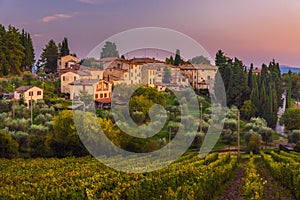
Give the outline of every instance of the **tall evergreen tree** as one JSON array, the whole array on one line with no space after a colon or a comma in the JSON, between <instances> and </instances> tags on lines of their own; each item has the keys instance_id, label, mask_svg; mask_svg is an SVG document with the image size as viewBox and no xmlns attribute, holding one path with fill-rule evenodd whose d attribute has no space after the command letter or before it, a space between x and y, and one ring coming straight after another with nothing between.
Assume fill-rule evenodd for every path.
<instances>
[{"instance_id":1,"label":"tall evergreen tree","mask_svg":"<svg viewBox=\"0 0 300 200\"><path fill-rule=\"evenodd\" d=\"M32 40L30 34L25 32L23 28L21 35L21 44L23 45L24 49L23 54L24 52L24 58L23 58L21 67L22 71L28 70L31 71L32 69L32 67L35 61L34 58L35 57L33 45Z\"/></svg>"},{"instance_id":2,"label":"tall evergreen tree","mask_svg":"<svg viewBox=\"0 0 300 200\"><path fill-rule=\"evenodd\" d=\"M25 55L24 54L24 48L22 44L20 39L21 35L16 28L10 25L8 28L7 35L7 45L8 51L7 56L7 60L9 64L10 68L9 72L16 74L21 75L21 67L22 61Z\"/></svg>"},{"instance_id":3,"label":"tall evergreen tree","mask_svg":"<svg viewBox=\"0 0 300 200\"><path fill-rule=\"evenodd\" d=\"M292 91L292 83L291 76L291 72L289 69L288 76L288 87L286 97L286 108L288 108L292 106L291 100L292 98L291 99Z\"/></svg>"},{"instance_id":4,"label":"tall evergreen tree","mask_svg":"<svg viewBox=\"0 0 300 200\"><path fill-rule=\"evenodd\" d=\"M253 82L252 80L253 86L252 91L250 97L250 99L253 104L256 108L258 110L260 106L260 100L258 87L257 76L253 76Z\"/></svg>"},{"instance_id":5,"label":"tall evergreen tree","mask_svg":"<svg viewBox=\"0 0 300 200\"><path fill-rule=\"evenodd\" d=\"M225 66L226 64L226 57L224 56L224 52L222 50L218 50L217 54L216 55L215 62L216 66L221 67Z\"/></svg>"},{"instance_id":6,"label":"tall evergreen tree","mask_svg":"<svg viewBox=\"0 0 300 200\"><path fill-rule=\"evenodd\" d=\"M9 64L7 58L8 53L7 38L7 34L5 28L0 23L0 75L8 75L9 73Z\"/></svg>"},{"instance_id":7,"label":"tall evergreen tree","mask_svg":"<svg viewBox=\"0 0 300 200\"><path fill-rule=\"evenodd\" d=\"M65 56L70 54L70 52L68 44L68 39L65 37L62 42L62 43L59 44L60 54L60 56Z\"/></svg>"},{"instance_id":8,"label":"tall evergreen tree","mask_svg":"<svg viewBox=\"0 0 300 200\"><path fill-rule=\"evenodd\" d=\"M43 51L41 55L41 60L43 64L42 64L46 73L55 73L57 70L57 60L59 55L58 50L58 48L56 44L53 40L50 40L49 42L43 50Z\"/></svg>"},{"instance_id":9,"label":"tall evergreen tree","mask_svg":"<svg viewBox=\"0 0 300 200\"><path fill-rule=\"evenodd\" d=\"M248 73L248 86L251 91L252 91L252 87L253 75L253 63L251 63L250 69Z\"/></svg>"},{"instance_id":10,"label":"tall evergreen tree","mask_svg":"<svg viewBox=\"0 0 300 200\"><path fill-rule=\"evenodd\" d=\"M247 83L246 72L244 71L244 67L242 61L241 61L236 58L235 57L232 73L233 71L232 77L230 77L229 84L227 91L227 98L229 106L234 105L241 109L242 106L244 101L249 99L249 89Z\"/></svg>"},{"instance_id":11,"label":"tall evergreen tree","mask_svg":"<svg viewBox=\"0 0 300 200\"><path fill-rule=\"evenodd\" d=\"M113 57L119 57L119 52L118 52L116 44L112 42L108 41L106 41L106 42L103 48L102 47L102 51L100 57L100 58Z\"/></svg>"},{"instance_id":12,"label":"tall evergreen tree","mask_svg":"<svg viewBox=\"0 0 300 200\"><path fill-rule=\"evenodd\" d=\"M178 66L182 63L180 54L180 50L178 49L177 48L175 57L174 62L174 66Z\"/></svg>"}]
</instances>

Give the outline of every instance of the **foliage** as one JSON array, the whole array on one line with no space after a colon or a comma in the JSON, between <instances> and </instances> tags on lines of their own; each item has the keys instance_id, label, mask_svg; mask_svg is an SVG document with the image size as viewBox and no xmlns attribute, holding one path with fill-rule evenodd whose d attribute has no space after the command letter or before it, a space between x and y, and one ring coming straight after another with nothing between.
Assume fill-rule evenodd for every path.
<instances>
[{"instance_id":1,"label":"foliage","mask_svg":"<svg viewBox=\"0 0 300 200\"><path fill-rule=\"evenodd\" d=\"M56 44L53 40L50 40L43 50L42 54L41 55L41 59L42 65L46 73L56 73L57 69L57 62L59 55L58 48Z\"/></svg>"},{"instance_id":2,"label":"foliage","mask_svg":"<svg viewBox=\"0 0 300 200\"><path fill-rule=\"evenodd\" d=\"M248 144L247 142L247 147L250 153L251 152L252 152L256 154L259 153L260 149L260 145L261 141L262 140L260 135L258 134L251 134L251 136L249 142Z\"/></svg>"},{"instance_id":3,"label":"foliage","mask_svg":"<svg viewBox=\"0 0 300 200\"><path fill-rule=\"evenodd\" d=\"M254 199L258 200L260 199L264 199L265 193L264 186L267 182L267 180L263 180L260 176L258 172L255 167L254 161L254 157L251 157L249 161L246 165L245 167L246 169L245 175L243 178L244 184L243 182L242 191L243 196L247 199Z\"/></svg>"},{"instance_id":4,"label":"foliage","mask_svg":"<svg viewBox=\"0 0 300 200\"><path fill-rule=\"evenodd\" d=\"M25 32L23 28L20 38L21 43L24 48L23 54L24 52L24 58L23 56L21 67L22 71L27 70L31 72L35 61L35 57L33 45L32 40L30 34Z\"/></svg>"},{"instance_id":5,"label":"foliage","mask_svg":"<svg viewBox=\"0 0 300 200\"><path fill-rule=\"evenodd\" d=\"M192 58L193 59L188 60L189 63L194 64L211 64L209 59L208 58L203 56L202 54L201 56L197 56Z\"/></svg>"},{"instance_id":6,"label":"foliage","mask_svg":"<svg viewBox=\"0 0 300 200\"><path fill-rule=\"evenodd\" d=\"M261 136L263 141L265 142L265 144L272 142L272 138L273 130L271 128L265 127L263 127L259 129L258 132Z\"/></svg>"},{"instance_id":7,"label":"foliage","mask_svg":"<svg viewBox=\"0 0 300 200\"><path fill-rule=\"evenodd\" d=\"M95 58L86 58L80 61L81 65L93 68L101 69L102 71L103 67L99 62L97 62Z\"/></svg>"},{"instance_id":8,"label":"foliage","mask_svg":"<svg viewBox=\"0 0 300 200\"><path fill-rule=\"evenodd\" d=\"M291 93L291 98L298 100L300 99L300 73L289 73L287 74L283 74L282 81L283 79L283 83L285 87L285 88L290 95ZM289 91L290 89L290 93Z\"/></svg>"},{"instance_id":9,"label":"foliage","mask_svg":"<svg viewBox=\"0 0 300 200\"><path fill-rule=\"evenodd\" d=\"M246 100L246 102L245 100L241 109L240 108L242 118L246 119L244 120L249 120L250 118L255 116L257 112L257 108L254 105L251 100Z\"/></svg>"},{"instance_id":10,"label":"foliage","mask_svg":"<svg viewBox=\"0 0 300 200\"><path fill-rule=\"evenodd\" d=\"M180 161L174 163L164 169L148 173L141 174L125 173L108 168L95 159L90 157L57 159L53 158L47 159L40 158L36 159L28 159L0 160L1 172L1 182L0 193L2 198L7 199L211 199L215 197L217 192L216 188L219 188L230 180L237 165L236 158L231 158L229 154L222 156L215 154L207 155L205 159L201 159L196 155L187 155L180 158ZM119 157L111 158L111 162L117 162L124 166L127 162ZM149 161L145 160L145 165L147 165Z\"/></svg>"},{"instance_id":11,"label":"foliage","mask_svg":"<svg viewBox=\"0 0 300 200\"><path fill-rule=\"evenodd\" d=\"M261 152L262 157L267 167L270 171L273 177L279 181L283 185L291 190L296 198L296 199L300 199L300 172L299 170L300 164L292 158L288 157L285 155L280 155L272 151L270 156Z\"/></svg>"},{"instance_id":12,"label":"foliage","mask_svg":"<svg viewBox=\"0 0 300 200\"><path fill-rule=\"evenodd\" d=\"M12 158L17 156L18 154L18 143L14 140L13 139L6 131L0 130L0 157L3 158Z\"/></svg>"},{"instance_id":13,"label":"foliage","mask_svg":"<svg viewBox=\"0 0 300 200\"><path fill-rule=\"evenodd\" d=\"M59 48L60 54L61 57L66 56L70 54L69 46L68 45L68 39L66 38L64 38L62 42L59 44Z\"/></svg>"},{"instance_id":14,"label":"foliage","mask_svg":"<svg viewBox=\"0 0 300 200\"><path fill-rule=\"evenodd\" d=\"M288 142L291 143L295 143L296 144L299 140L300 142L300 130L293 130L292 133L291 132L288 136Z\"/></svg>"},{"instance_id":15,"label":"foliage","mask_svg":"<svg viewBox=\"0 0 300 200\"><path fill-rule=\"evenodd\" d=\"M242 117L247 120L253 117L263 117L267 122L269 127L275 128L277 121L277 114L279 106L282 104L281 96L283 92L280 69L278 64L273 60L268 66L264 64L262 66L261 74L257 75L253 74L253 64L248 73L242 61L241 61L236 58L232 59L225 56L223 51L219 50L216 55L216 65L219 66L219 73L221 74L226 92L228 106L234 105L241 109ZM220 83L217 78L215 85L216 88Z\"/></svg>"},{"instance_id":16,"label":"foliage","mask_svg":"<svg viewBox=\"0 0 300 200\"><path fill-rule=\"evenodd\" d=\"M53 118L54 124L54 132L52 137L50 141L50 147L52 148L54 155L58 157L75 156L80 156L87 155L87 152L80 139L77 133L73 118L73 111L63 110L58 115Z\"/></svg>"},{"instance_id":17,"label":"foliage","mask_svg":"<svg viewBox=\"0 0 300 200\"><path fill-rule=\"evenodd\" d=\"M300 129L300 108L289 108L287 109L286 109L281 119L282 123L284 123L285 127L285 129L289 130L293 130Z\"/></svg>"},{"instance_id":18,"label":"foliage","mask_svg":"<svg viewBox=\"0 0 300 200\"><path fill-rule=\"evenodd\" d=\"M119 52L118 52L116 44L112 42L108 41L107 40L103 48L102 49L101 56L100 56L101 58L114 57L119 57Z\"/></svg>"}]
</instances>

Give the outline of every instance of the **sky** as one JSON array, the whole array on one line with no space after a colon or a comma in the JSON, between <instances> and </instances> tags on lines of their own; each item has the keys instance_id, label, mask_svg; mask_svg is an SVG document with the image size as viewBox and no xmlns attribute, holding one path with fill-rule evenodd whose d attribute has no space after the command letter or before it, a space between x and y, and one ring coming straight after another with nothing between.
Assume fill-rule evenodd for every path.
<instances>
[{"instance_id":1,"label":"sky","mask_svg":"<svg viewBox=\"0 0 300 200\"><path fill-rule=\"evenodd\" d=\"M227 56L240 58L246 65L253 64L260 67L262 63L269 63L273 58L281 64L300 68L300 0L253 0L249 1L233 0L146 0L25 0L0 0L0 23L7 27L10 24L20 29L24 29L31 34L34 43L37 59L45 45L50 39L54 39L57 43L62 41L64 37L68 37L71 52L76 54L81 58L86 57L93 48L113 35L130 29L142 27L161 27L178 31L190 37L202 45L207 52L214 58L217 51L221 48Z\"/></svg>"}]
</instances>

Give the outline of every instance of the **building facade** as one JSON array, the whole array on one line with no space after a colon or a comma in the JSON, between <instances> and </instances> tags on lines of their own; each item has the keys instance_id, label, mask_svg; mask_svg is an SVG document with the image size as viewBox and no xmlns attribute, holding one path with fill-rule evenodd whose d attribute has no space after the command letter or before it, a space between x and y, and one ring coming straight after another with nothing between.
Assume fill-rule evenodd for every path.
<instances>
[{"instance_id":1,"label":"building facade","mask_svg":"<svg viewBox=\"0 0 300 200\"><path fill-rule=\"evenodd\" d=\"M14 98L18 100L22 99L23 97L24 102L29 106L32 100L33 101L42 100L43 98L43 89L40 88L35 86L22 86L16 89L15 88L14 94Z\"/></svg>"}]
</instances>

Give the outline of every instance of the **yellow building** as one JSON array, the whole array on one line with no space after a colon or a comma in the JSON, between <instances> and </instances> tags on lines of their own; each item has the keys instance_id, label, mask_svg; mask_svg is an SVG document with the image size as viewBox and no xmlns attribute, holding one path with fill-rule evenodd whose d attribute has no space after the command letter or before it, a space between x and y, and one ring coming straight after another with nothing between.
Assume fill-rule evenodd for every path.
<instances>
[{"instance_id":1,"label":"yellow building","mask_svg":"<svg viewBox=\"0 0 300 200\"><path fill-rule=\"evenodd\" d=\"M213 87L213 85L218 68L219 67L211 65L205 64L198 64L194 65L186 65L180 66L180 71L188 80L191 86L195 89L208 89Z\"/></svg>"},{"instance_id":2,"label":"yellow building","mask_svg":"<svg viewBox=\"0 0 300 200\"><path fill-rule=\"evenodd\" d=\"M104 80L90 79L92 80L86 79L80 79L82 80L73 81L75 82L69 84L70 86L70 99L73 100L79 98L79 97L82 92L86 92L87 94L92 95L94 100L96 101L107 100L111 99L112 89L112 84L109 82Z\"/></svg>"},{"instance_id":3,"label":"yellow building","mask_svg":"<svg viewBox=\"0 0 300 200\"><path fill-rule=\"evenodd\" d=\"M35 86L22 86L18 88L14 91L14 98L18 100L19 100L23 98L25 103L29 106L32 99L32 101L42 100L43 98L43 89L39 88Z\"/></svg>"},{"instance_id":4,"label":"yellow building","mask_svg":"<svg viewBox=\"0 0 300 200\"><path fill-rule=\"evenodd\" d=\"M61 77L61 92L66 94L70 94L70 86L69 84L75 81L83 79L86 80L99 80L103 79L103 70L81 67L81 69L77 71L70 71L62 74Z\"/></svg>"},{"instance_id":5,"label":"yellow building","mask_svg":"<svg viewBox=\"0 0 300 200\"><path fill-rule=\"evenodd\" d=\"M66 69L70 69L74 68L79 61L80 60L76 57L72 55L68 55L66 56L60 57L57 62L57 67L58 71Z\"/></svg>"}]
</instances>

